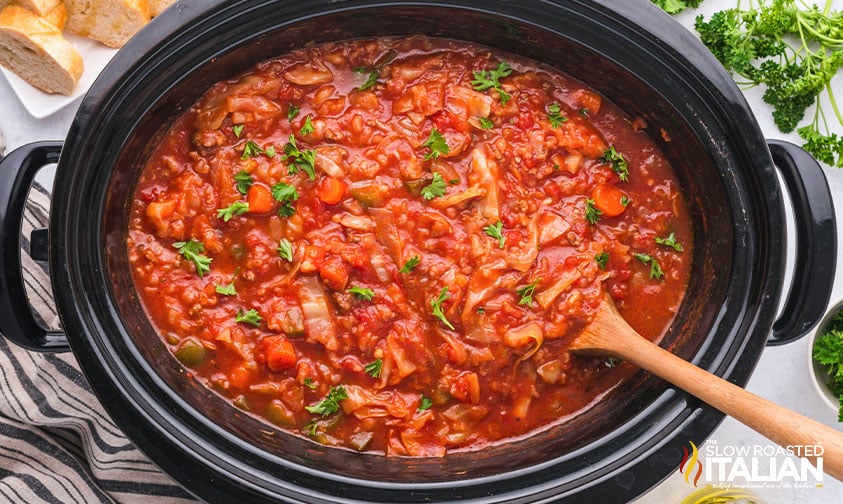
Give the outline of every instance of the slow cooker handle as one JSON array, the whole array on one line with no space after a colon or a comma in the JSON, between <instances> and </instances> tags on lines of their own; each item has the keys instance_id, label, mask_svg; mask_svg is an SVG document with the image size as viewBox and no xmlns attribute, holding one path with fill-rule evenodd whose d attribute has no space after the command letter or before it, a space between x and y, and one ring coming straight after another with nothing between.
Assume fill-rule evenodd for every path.
<instances>
[{"instance_id":1,"label":"slow cooker handle","mask_svg":"<svg viewBox=\"0 0 843 504\"><path fill-rule=\"evenodd\" d=\"M70 350L64 333L45 330L36 320L26 296L20 252L20 236L22 220L29 190L37 173L46 166L58 162L63 143L58 142L37 142L22 146L0 160L0 333L22 347L37 351L61 352Z\"/></svg>"},{"instance_id":2,"label":"slow cooker handle","mask_svg":"<svg viewBox=\"0 0 843 504\"><path fill-rule=\"evenodd\" d=\"M767 140L774 161L790 194L796 226L796 249L792 285L785 304L775 324L767 345L774 346L784 344L795 340L805 335L821 320L827 307L833 287L837 255L836 222L832 196L821 166L811 155L795 144L777 140Z\"/></svg>"}]
</instances>

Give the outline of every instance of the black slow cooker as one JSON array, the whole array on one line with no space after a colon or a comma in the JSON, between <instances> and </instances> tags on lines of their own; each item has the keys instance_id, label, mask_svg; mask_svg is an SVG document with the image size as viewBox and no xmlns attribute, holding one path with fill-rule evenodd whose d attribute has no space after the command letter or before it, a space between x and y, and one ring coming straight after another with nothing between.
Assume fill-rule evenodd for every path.
<instances>
[{"instance_id":1,"label":"black slow cooker","mask_svg":"<svg viewBox=\"0 0 843 504\"><path fill-rule=\"evenodd\" d=\"M183 0L154 21L117 54L84 98L65 142L27 145L5 157L0 168L2 272L0 276L0 332L20 344L39 352L72 349L102 404L128 437L156 463L197 496L213 502L551 502L625 502L646 491L676 470L687 442L702 443L724 415L643 372L573 420L531 436L480 450L454 453L441 458L387 457L326 447L267 425L228 405L189 376L166 352L146 317L133 287L125 247L128 211L139 174L153 147L174 120L215 82L234 76L261 61L307 44L360 37L421 34L466 40L532 58L581 80L648 125L646 129L672 163L689 205L695 233L693 275L686 298L662 345L699 366L744 386L766 343L781 344L805 334L820 319L829 299L837 255L832 197L818 164L795 145L765 141L742 95L730 77L693 35L646 0L460 0L454 1ZM58 161L49 231L49 264L65 334L47 333L36 324L23 295L17 239L27 189L41 166ZM793 204L797 238L794 283L777 321L786 263L784 194L776 175L780 172Z\"/></svg>"}]
</instances>

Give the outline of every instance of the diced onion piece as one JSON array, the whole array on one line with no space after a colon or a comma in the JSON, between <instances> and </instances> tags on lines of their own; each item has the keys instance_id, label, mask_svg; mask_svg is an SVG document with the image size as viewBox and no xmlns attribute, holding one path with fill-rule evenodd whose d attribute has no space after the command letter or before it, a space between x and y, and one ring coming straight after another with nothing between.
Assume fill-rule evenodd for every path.
<instances>
[{"instance_id":1,"label":"diced onion piece","mask_svg":"<svg viewBox=\"0 0 843 504\"><path fill-rule=\"evenodd\" d=\"M327 297L318 279L311 276L302 276L299 281L298 297L304 317L304 322L308 341L322 344L325 348L332 351L337 350L339 346Z\"/></svg>"},{"instance_id":2,"label":"diced onion piece","mask_svg":"<svg viewBox=\"0 0 843 504\"><path fill-rule=\"evenodd\" d=\"M470 187L465 190L457 193L447 194L445 196L432 199L429 203L430 206L438 209L442 209L458 205L475 198L485 196L485 190L478 187Z\"/></svg>"},{"instance_id":3,"label":"diced onion piece","mask_svg":"<svg viewBox=\"0 0 843 504\"><path fill-rule=\"evenodd\" d=\"M393 278L388 266L392 261L384 255L380 253L372 253L370 257L370 263L378 278L382 282L388 282ZM371 228L375 228L373 224Z\"/></svg>"},{"instance_id":4,"label":"diced onion piece","mask_svg":"<svg viewBox=\"0 0 843 504\"><path fill-rule=\"evenodd\" d=\"M321 84L325 84L333 80L333 75L330 70L320 63L312 63L308 64L299 64L293 67L283 75L289 81L298 85L307 86Z\"/></svg>"},{"instance_id":5,"label":"diced onion piece","mask_svg":"<svg viewBox=\"0 0 843 504\"><path fill-rule=\"evenodd\" d=\"M571 230L571 224L557 214L548 212L541 215L539 219L540 223L539 240L539 244L543 246L553 242L562 237Z\"/></svg>"},{"instance_id":6,"label":"diced onion piece","mask_svg":"<svg viewBox=\"0 0 843 504\"><path fill-rule=\"evenodd\" d=\"M521 326L509 330L504 333L504 341L506 345L512 348L517 348L530 347L527 353L522 356L519 361L525 360L531 357L541 346L543 342L543 330L541 325L537 322L530 322Z\"/></svg>"},{"instance_id":7,"label":"diced onion piece","mask_svg":"<svg viewBox=\"0 0 843 504\"><path fill-rule=\"evenodd\" d=\"M528 411L532 398L528 395L523 395L516 399L513 405L512 413L515 419L522 419L526 418Z\"/></svg>"},{"instance_id":8,"label":"diced onion piece","mask_svg":"<svg viewBox=\"0 0 843 504\"><path fill-rule=\"evenodd\" d=\"M560 382L560 380L564 380L563 363L559 359L555 359L539 366L536 371L539 377L546 383L551 385Z\"/></svg>"},{"instance_id":9,"label":"diced onion piece","mask_svg":"<svg viewBox=\"0 0 843 504\"><path fill-rule=\"evenodd\" d=\"M325 173L329 176L335 178L340 179L344 177L345 173L341 166L323 149L317 149L314 162L314 166Z\"/></svg>"},{"instance_id":10,"label":"diced onion piece","mask_svg":"<svg viewBox=\"0 0 843 504\"><path fill-rule=\"evenodd\" d=\"M371 217L367 216L358 216L345 212L339 215L333 215L331 219L346 228L362 231L371 231L375 229L375 224Z\"/></svg>"},{"instance_id":11,"label":"diced onion piece","mask_svg":"<svg viewBox=\"0 0 843 504\"><path fill-rule=\"evenodd\" d=\"M345 414L355 416L360 419L382 417L406 418L409 412L409 407L406 400L401 394L390 390L374 391L355 385L345 385L347 398L340 403Z\"/></svg>"},{"instance_id":12,"label":"diced onion piece","mask_svg":"<svg viewBox=\"0 0 843 504\"><path fill-rule=\"evenodd\" d=\"M535 299L542 308L547 309L555 300L558 296L576 282L583 274L579 271L574 269L564 272L556 278L556 281L551 285L535 295Z\"/></svg>"},{"instance_id":13,"label":"diced onion piece","mask_svg":"<svg viewBox=\"0 0 843 504\"><path fill-rule=\"evenodd\" d=\"M491 106L493 102L493 98L488 95L463 86L453 86L450 91L450 95L464 102L471 116L484 117L488 117L491 111Z\"/></svg>"},{"instance_id":14,"label":"diced onion piece","mask_svg":"<svg viewBox=\"0 0 843 504\"><path fill-rule=\"evenodd\" d=\"M510 253L506 257L506 261L509 266L518 271L523 272L528 271L536 260L538 253L539 236L537 220L538 215L534 215L530 220L527 227L527 236L522 247L510 249Z\"/></svg>"},{"instance_id":15,"label":"diced onion piece","mask_svg":"<svg viewBox=\"0 0 843 504\"><path fill-rule=\"evenodd\" d=\"M471 164L472 170L478 174L479 182L479 187L485 190L485 194L481 214L491 222L495 222L500 220L497 165L494 161L488 159L482 148L475 148L472 153L472 159Z\"/></svg>"}]
</instances>

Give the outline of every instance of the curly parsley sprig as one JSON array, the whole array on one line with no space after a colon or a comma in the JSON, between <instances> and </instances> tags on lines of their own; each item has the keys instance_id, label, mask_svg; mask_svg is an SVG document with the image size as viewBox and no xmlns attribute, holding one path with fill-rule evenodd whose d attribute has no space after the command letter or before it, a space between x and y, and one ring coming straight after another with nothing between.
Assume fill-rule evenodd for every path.
<instances>
[{"instance_id":1,"label":"curly parsley sprig","mask_svg":"<svg viewBox=\"0 0 843 504\"><path fill-rule=\"evenodd\" d=\"M843 135L833 132L836 127L828 121L835 119L839 127L843 127L843 114L836 101L831 82L843 67L843 13L831 11L832 0L826 0L823 8L810 7L795 0L777 0L770 2L759 0L745 8L737 7L717 12L706 21L703 16L696 17L695 26L702 41L724 66L727 70L743 79L737 83L744 89L760 86L764 89L763 100L773 107L772 116L777 127L784 133L796 131L805 142L802 146L817 159L827 164L843 168ZM813 117L810 123L799 126L812 106ZM827 99L831 110L824 108L823 96Z\"/></svg>"},{"instance_id":2,"label":"curly parsley sprig","mask_svg":"<svg viewBox=\"0 0 843 504\"><path fill-rule=\"evenodd\" d=\"M701 4L703 0L650 0L655 4L669 14L676 14L688 8L696 8Z\"/></svg>"},{"instance_id":3,"label":"curly parsley sprig","mask_svg":"<svg viewBox=\"0 0 843 504\"><path fill-rule=\"evenodd\" d=\"M512 69L506 61L501 61L495 69L489 70L479 70L473 71L473 79L471 83L474 89L478 91L484 91L492 88L498 91L501 105L506 105L511 100L512 96L503 89L500 79L511 75Z\"/></svg>"},{"instance_id":4,"label":"curly parsley sprig","mask_svg":"<svg viewBox=\"0 0 843 504\"><path fill-rule=\"evenodd\" d=\"M197 273L201 279L204 275L204 274L210 271L210 265L212 259L204 255L204 246L201 242L191 239L192 240L173 243L173 246L185 259L193 262Z\"/></svg>"}]
</instances>

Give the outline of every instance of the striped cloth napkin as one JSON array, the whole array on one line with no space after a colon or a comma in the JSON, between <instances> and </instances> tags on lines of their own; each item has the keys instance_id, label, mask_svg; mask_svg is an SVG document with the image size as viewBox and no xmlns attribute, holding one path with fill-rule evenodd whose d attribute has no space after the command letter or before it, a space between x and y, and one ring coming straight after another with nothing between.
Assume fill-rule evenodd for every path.
<instances>
[{"instance_id":1,"label":"striped cloth napkin","mask_svg":"<svg viewBox=\"0 0 843 504\"><path fill-rule=\"evenodd\" d=\"M0 502L19 503L127 503L184 504L196 502L189 494L159 469L127 439L106 413L92 392L72 353L44 354L26 351L0 337ZM22 229L22 261L28 296L36 314L46 328L58 328L59 320L52 298L46 266L33 261L28 255L30 230L47 226L49 210L49 193L37 184L31 191Z\"/></svg>"}]
</instances>

